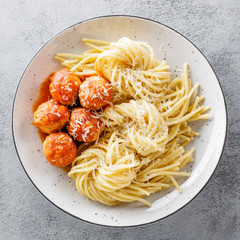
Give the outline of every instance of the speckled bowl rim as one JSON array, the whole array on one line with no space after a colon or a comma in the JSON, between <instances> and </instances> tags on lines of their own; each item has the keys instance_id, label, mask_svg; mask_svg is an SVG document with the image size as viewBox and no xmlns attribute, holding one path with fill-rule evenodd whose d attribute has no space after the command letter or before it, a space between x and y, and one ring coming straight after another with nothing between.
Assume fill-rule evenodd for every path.
<instances>
[{"instance_id":1,"label":"speckled bowl rim","mask_svg":"<svg viewBox=\"0 0 240 240\"><path fill-rule=\"evenodd\" d=\"M163 23L148 18L132 15L102 15L104 16L99 16L83 20L68 27L63 30L55 35L44 44L36 53L32 58L26 67L21 77L16 89L13 101L12 110L12 135L15 149L19 160L26 174L32 183L39 192L50 202L59 209L75 218L88 223L99 226L109 228L131 228L139 226L144 226L155 223L155 222L160 221L174 214L179 211L195 199L202 191L211 179L216 169L217 168L222 157L226 142L228 125L228 113L227 106L223 90L217 75L212 66L206 57L198 47L194 44L186 37L179 32ZM206 60L213 72L216 78L220 88L223 98L225 107L226 123L225 133L224 140L220 156L216 165L212 173L209 178L203 186L193 198L181 207L175 211L171 213L160 219L152 221L147 223L128 226L118 226L104 225L96 223L91 222L80 218L66 211L51 201L48 197L43 194L32 180L24 167L17 149L14 133L13 126L13 118L16 98L18 90L24 75L30 65L34 59L43 48L51 41L56 37L67 30L77 25L93 20L104 18L108 18L109 17L114 17L118 18L125 17L131 18L140 19L158 24L164 26L169 29L180 35L195 47L201 54Z\"/></svg>"}]
</instances>

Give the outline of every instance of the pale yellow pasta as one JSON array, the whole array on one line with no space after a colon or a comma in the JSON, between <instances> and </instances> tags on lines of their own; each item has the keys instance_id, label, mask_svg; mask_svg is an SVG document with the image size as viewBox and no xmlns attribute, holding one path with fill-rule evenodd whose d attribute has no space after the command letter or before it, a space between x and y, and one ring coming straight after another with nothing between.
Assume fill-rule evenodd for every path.
<instances>
[{"instance_id":1,"label":"pale yellow pasta","mask_svg":"<svg viewBox=\"0 0 240 240\"><path fill-rule=\"evenodd\" d=\"M198 133L192 130L188 123L201 119L207 119L209 107L200 104L205 97L197 95L199 84L193 86L188 74L188 65L184 63L184 70L182 76L172 80L169 68L165 61L160 61L155 58L153 50L148 44L131 40L125 37L116 42L110 42L88 39L82 39L91 49L79 55L73 54L59 53L55 56L65 66L80 76L98 74L110 81L114 89L113 106L107 107L103 112L97 113L105 125L105 129L98 141L92 144L81 144L78 150L78 155L72 163L72 167L68 175L73 178L77 190L84 196L107 205L114 205L124 202L140 201L150 207L150 203L143 198L155 192L175 186L180 193L182 191L174 176L190 177L190 174L181 170L186 164L193 161L193 148L186 152L184 148Z\"/></svg>"}]
</instances>

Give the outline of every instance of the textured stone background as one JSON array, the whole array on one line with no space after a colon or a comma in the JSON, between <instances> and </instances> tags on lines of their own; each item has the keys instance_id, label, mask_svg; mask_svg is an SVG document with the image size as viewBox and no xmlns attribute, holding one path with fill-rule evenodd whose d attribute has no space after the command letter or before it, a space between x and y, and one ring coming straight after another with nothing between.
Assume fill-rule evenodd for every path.
<instances>
[{"instance_id":1,"label":"textured stone background","mask_svg":"<svg viewBox=\"0 0 240 240\"><path fill-rule=\"evenodd\" d=\"M0 239L142 239L152 240L159 239L240 239L240 169L239 165L240 143L240 45L240 0L204 1L199 0L187 1L180 1L102 0L74 0L70 1L62 0L45 1L19 0L13 1L0 0L0 54L1 60L0 69L0 102L1 106L0 113ZM142 16L159 21L179 31L197 45L210 61L220 80L227 102L229 118L229 124L227 142L219 165L211 180L197 198L184 208L175 214L165 219L146 226L120 229L102 227L89 224L76 219L64 213L46 200L34 187L25 174L20 164L13 145L11 130L11 111L14 94L19 80L27 64L42 45L54 35L65 28L84 19L107 14L128 14Z\"/></svg>"}]
</instances>

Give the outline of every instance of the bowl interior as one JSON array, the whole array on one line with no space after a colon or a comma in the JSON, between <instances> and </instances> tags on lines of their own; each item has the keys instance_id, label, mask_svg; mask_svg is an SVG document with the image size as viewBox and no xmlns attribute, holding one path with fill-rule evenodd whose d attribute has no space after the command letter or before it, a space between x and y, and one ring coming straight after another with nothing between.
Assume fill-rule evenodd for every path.
<instances>
[{"instance_id":1,"label":"bowl interior","mask_svg":"<svg viewBox=\"0 0 240 240\"><path fill-rule=\"evenodd\" d=\"M13 130L15 142L19 157L26 172L34 184L50 201L63 210L81 219L98 224L114 226L129 226L147 223L163 218L175 212L189 202L203 187L207 182L215 169L221 155L226 133L226 112L223 95L217 79L211 67L205 58L196 47L180 34L165 26L149 20L134 17L118 16L97 18L80 23L65 30L53 38L40 50L30 63L23 75L16 94L13 112ZM71 52L77 54L88 48L80 41L84 37L112 41L116 41L124 36L132 39L146 42L153 47L156 57L161 60L166 59L174 76L181 74L180 70L185 62L189 63L191 72L190 76L193 82L199 82L201 86L201 92L205 97L205 104L211 106L211 119L207 121L200 121L194 124L193 128L200 132L201 136L196 138L191 145L196 148L195 159L192 165L188 165L186 170L191 172L191 178L180 181L184 193L180 194L174 188L161 192L155 193L146 199L152 203L150 209L139 203L122 204L114 207L109 207L89 200L79 194L75 189L71 180L62 170L52 166L46 161L42 149L42 143L32 122L32 106L34 101L38 96L41 83L51 73L61 68L60 63L53 59L56 52Z\"/></svg>"}]
</instances>

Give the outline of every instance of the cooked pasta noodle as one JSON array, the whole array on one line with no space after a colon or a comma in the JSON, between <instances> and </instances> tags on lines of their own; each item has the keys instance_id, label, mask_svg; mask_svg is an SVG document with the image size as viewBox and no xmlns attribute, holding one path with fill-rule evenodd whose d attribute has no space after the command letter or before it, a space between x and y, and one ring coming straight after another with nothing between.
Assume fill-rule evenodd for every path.
<instances>
[{"instance_id":1,"label":"cooked pasta noodle","mask_svg":"<svg viewBox=\"0 0 240 240\"><path fill-rule=\"evenodd\" d=\"M72 163L72 167L68 175L73 178L77 189L84 196L107 205L114 205L124 202L140 201L150 207L150 203L142 198L155 192L175 186L180 193L181 189L174 176L190 177L190 174L181 170L186 164L193 161L193 148L186 152L184 148L198 133L192 130L188 123L201 119L207 119L210 115L205 113L209 110L209 106L200 105L205 97L197 95L199 84L193 86L188 74L188 65L184 63L184 70L181 77L172 80L169 68L165 61L159 61L155 58L153 50L149 45L143 42L136 42L124 37L117 42L110 42L88 39L82 39L91 49L79 55L73 54L58 53L55 58L61 61L63 66L67 67L79 76L89 76L97 74L110 81L114 89L113 106L107 107L104 111L96 113L105 125L105 130L98 140L93 144L81 144L78 150L78 155Z\"/></svg>"}]
</instances>

